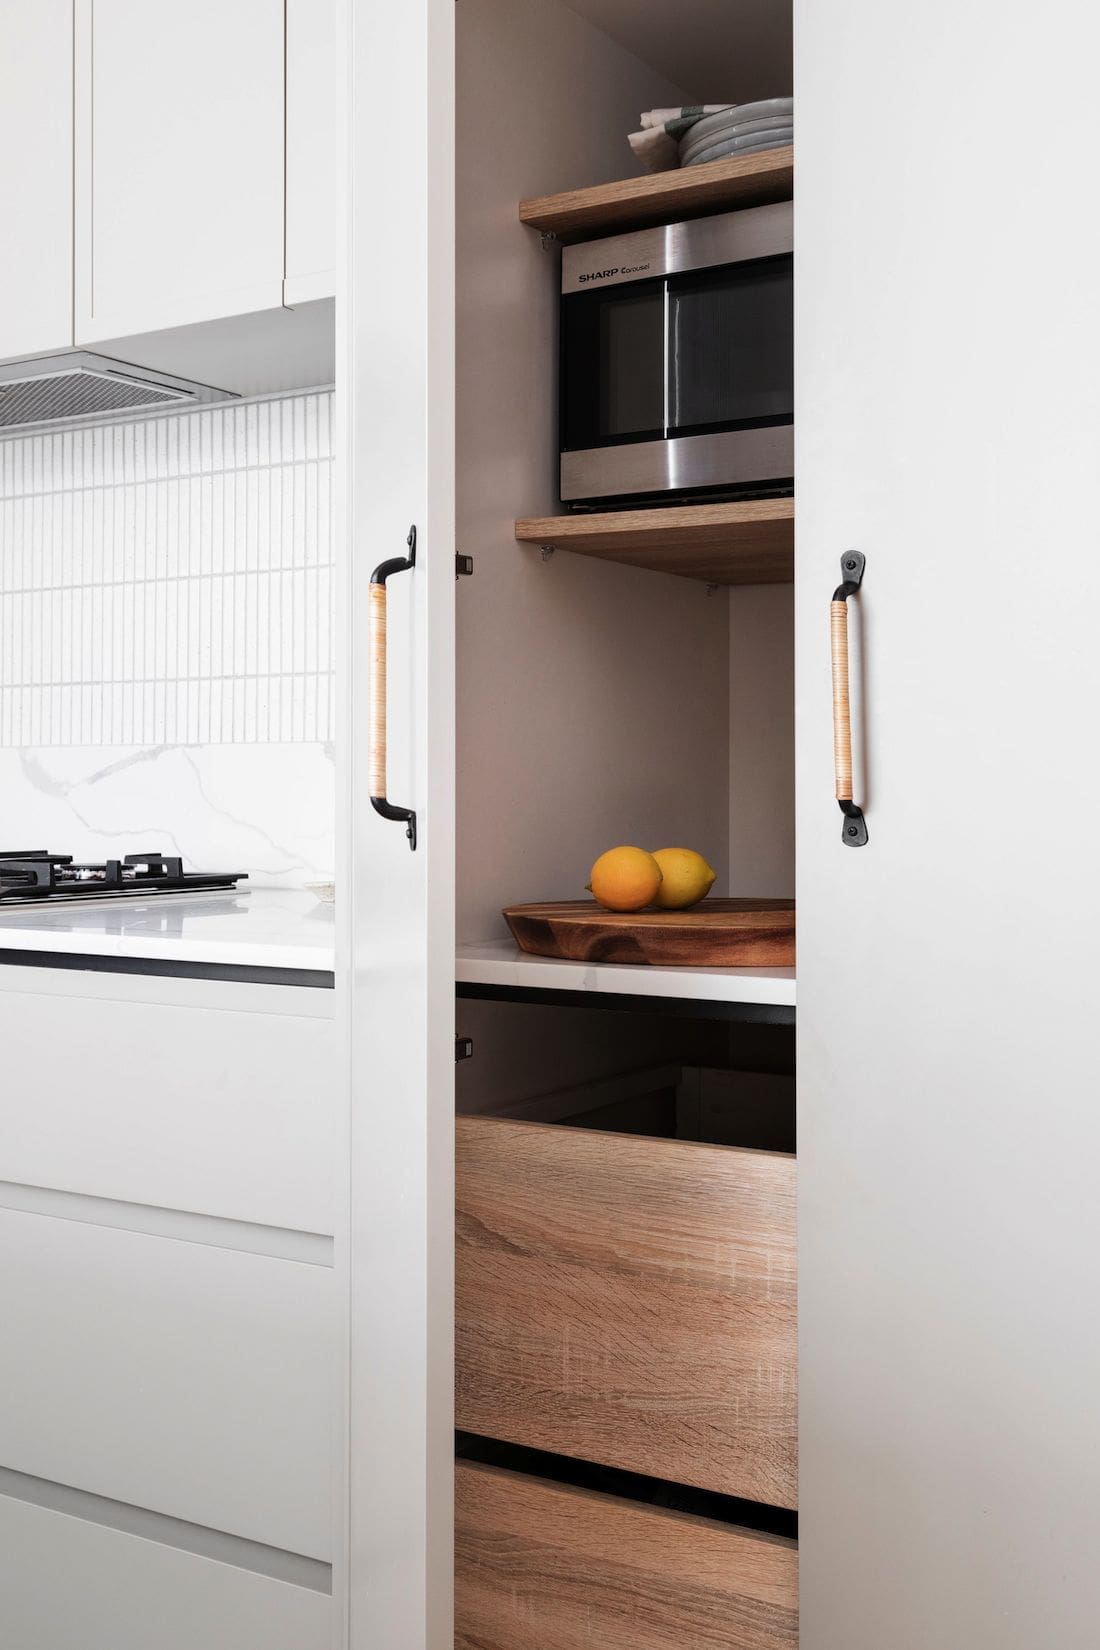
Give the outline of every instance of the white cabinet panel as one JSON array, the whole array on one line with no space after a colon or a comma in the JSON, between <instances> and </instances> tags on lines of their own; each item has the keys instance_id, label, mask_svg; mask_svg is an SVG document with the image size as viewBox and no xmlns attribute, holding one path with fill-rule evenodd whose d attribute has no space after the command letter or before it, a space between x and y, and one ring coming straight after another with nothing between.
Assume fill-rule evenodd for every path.
<instances>
[{"instance_id":1,"label":"white cabinet panel","mask_svg":"<svg viewBox=\"0 0 1100 1650\"><path fill-rule=\"evenodd\" d=\"M335 1172L334 1130L338 1095L336 1022L295 1010L308 998L333 995L300 988L262 988L285 1012L222 1011L206 1007L0 990L0 1045L4 1050L3 1094L0 1100L0 1180L331 1235Z\"/></svg>"},{"instance_id":2,"label":"white cabinet panel","mask_svg":"<svg viewBox=\"0 0 1100 1650\"><path fill-rule=\"evenodd\" d=\"M802 1644L805 1650L1094 1649L1100 1608L1095 1469L1100 1327L1095 1308L1100 1237L1096 932L1100 569L1094 480L1099 449L1100 223L1092 203L1100 117L1095 87L1100 11L1077 0L1053 0L1036 13L983 0L928 0L915 8L865 0L796 0L799 172L796 192L798 901ZM833 792L828 604L847 550L865 552L856 746L867 745L856 800L867 806L868 845L845 847ZM1057 164L1043 142L1010 142L1025 88L1058 86Z\"/></svg>"},{"instance_id":3,"label":"white cabinet panel","mask_svg":"<svg viewBox=\"0 0 1100 1650\"><path fill-rule=\"evenodd\" d=\"M91 0L76 0L76 339L80 343L279 306L282 296L284 216L284 0Z\"/></svg>"},{"instance_id":4,"label":"white cabinet panel","mask_svg":"<svg viewBox=\"0 0 1100 1650\"><path fill-rule=\"evenodd\" d=\"M0 359L68 347L72 342L72 226L73 222L72 109L73 31L71 0L0 0L0 223L3 227L3 255L0 259Z\"/></svg>"},{"instance_id":5,"label":"white cabinet panel","mask_svg":"<svg viewBox=\"0 0 1100 1650\"><path fill-rule=\"evenodd\" d=\"M324 1650L330 1644L332 1601L330 1596L5 1496L0 1496L0 1631L11 1650L223 1650Z\"/></svg>"},{"instance_id":6,"label":"white cabinet panel","mask_svg":"<svg viewBox=\"0 0 1100 1650\"><path fill-rule=\"evenodd\" d=\"M288 305L334 295L337 233L337 155L338 63L336 47L336 0L286 0L286 272L285 301Z\"/></svg>"},{"instance_id":7,"label":"white cabinet panel","mask_svg":"<svg viewBox=\"0 0 1100 1650\"><path fill-rule=\"evenodd\" d=\"M0 1209L0 1460L6 1467L329 1562L330 1558L331 1416L336 1325L331 1271L326 1268Z\"/></svg>"},{"instance_id":8,"label":"white cabinet panel","mask_svg":"<svg viewBox=\"0 0 1100 1650\"><path fill-rule=\"evenodd\" d=\"M419 810L417 851L411 853L404 828L373 812L368 761L350 763L343 862L337 868L350 934L350 1209L347 1243L336 1247L351 1320L348 1461L349 1643L357 1650L416 1650L453 1643L451 1592L453 1438L454 790L454 303L453 0L404 0L401 5L358 4L352 8L353 150L352 268L338 377L345 390L340 420L346 446L346 541L355 546L338 599L348 680L345 726L369 727L369 581L375 560L403 555L411 521L419 533L416 569L389 580L388 781L393 802ZM402 132L403 163L379 166L379 150ZM382 223L395 256L378 257L377 226Z\"/></svg>"}]
</instances>

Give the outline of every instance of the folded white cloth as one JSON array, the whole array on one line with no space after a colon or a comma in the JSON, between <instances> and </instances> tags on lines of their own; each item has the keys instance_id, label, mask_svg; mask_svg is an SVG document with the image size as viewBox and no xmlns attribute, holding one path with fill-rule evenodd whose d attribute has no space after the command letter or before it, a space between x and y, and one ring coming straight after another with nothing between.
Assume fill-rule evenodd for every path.
<instances>
[{"instance_id":1,"label":"folded white cloth","mask_svg":"<svg viewBox=\"0 0 1100 1650\"><path fill-rule=\"evenodd\" d=\"M686 106L652 110L641 114L641 130L628 135L628 140L635 155L652 172L679 166L679 139L704 117L734 107L730 104Z\"/></svg>"}]
</instances>

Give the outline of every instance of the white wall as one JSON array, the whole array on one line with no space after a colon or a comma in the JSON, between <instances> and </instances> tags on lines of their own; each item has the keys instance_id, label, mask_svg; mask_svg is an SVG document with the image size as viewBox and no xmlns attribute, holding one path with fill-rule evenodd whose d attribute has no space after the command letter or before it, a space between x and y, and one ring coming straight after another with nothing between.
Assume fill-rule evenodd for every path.
<instances>
[{"instance_id":1,"label":"white wall","mask_svg":"<svg viewBox=\"0 0 1100 1650\"><path fill-rule=\"evenodd\" d=\"M514 518L557 510L556 393L558 261L516 217L522 196L585 185L634 172L626 135L649 106L680 101L681 92L554 0L464 0L458 11L458 549L475 557L475 575L458 589L458 936L460 944L503 934L500 907L512 901L581 896L592 859L610 845L629 840L653 847L683 842L709 854L725 884L728 834L728 604L698 583L558 554L548 563L513 539Z\"/></svg>"},{"instance_id":2,"label":"white wall","mask_svg":"<svg viewBox=\"0 0 1100 1650\"><path fill-rule=\"evenodd\" d=\"M331 394L317 393L255 403L239 403L42 435L12 436L0 443L0 848L41 847L88 856L129 848L180 851L192 865L250 870L261 882L295 883L331 871L333 822L332 567L333 560Z\"/></svg>"}]
</instances>

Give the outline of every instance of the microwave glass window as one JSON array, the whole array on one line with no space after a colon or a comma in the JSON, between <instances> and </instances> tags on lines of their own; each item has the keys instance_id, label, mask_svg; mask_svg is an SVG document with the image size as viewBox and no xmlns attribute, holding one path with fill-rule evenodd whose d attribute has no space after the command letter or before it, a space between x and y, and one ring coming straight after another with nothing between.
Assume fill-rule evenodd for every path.
<instances>
[{"instance_id":1,"label":"microwave glass window","mask_svg":"<svg viewBox=\"0 0 1100 1650\"><path fill-rule=\"evenodd\" d=\"M665 429L665 289L662 281L573 295L564 301L562 347L563 446L573 451L628 441L661 438Z\"/></svg>"},{"instance_id":2,"label":"microwave glass window","mask_svg":"<svg viewBox=\"0 0 1100 1650\"><path fill-rule=\"evenodd\" d=\"M634 435L661 427L664 419L664 293L660 290L635 296L625 296L619 301L600 306L600 379L603 390L604 435L611 437Z\"/></svg>"},{"instance_id":3,"label":"microwave glass window","mask_svg":"<svg viewBox=\"0 0 1100 1650\"><path fill-rule=\"evenodd\" d=\"M791 259L785 258L673 279L669 284L669 430L685 434L790 421L793 417L793 308Z\"/></svg>"},{"instance_id":4,"label":"microwave glass window","mask_svg":"<svg viewBox=\"0 0 1100 1650\"><path fill-rule=\"evenodd\" d=\"M569 451L793 421L793 261L790 255L566 296L562 306L562 447Z\"/></svg>"}]
</instances>

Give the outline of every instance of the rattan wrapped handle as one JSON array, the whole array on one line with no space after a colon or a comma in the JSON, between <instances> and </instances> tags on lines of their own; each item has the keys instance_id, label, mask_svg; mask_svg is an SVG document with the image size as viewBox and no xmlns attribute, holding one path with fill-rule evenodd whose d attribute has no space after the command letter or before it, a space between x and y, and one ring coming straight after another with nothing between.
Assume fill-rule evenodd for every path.
<instances>
[{"instance_id":1,"label":"rattan wrapped handle","mask_svg":"<svg viewBox=\"0 0 1100 1650\"><path fill-rule=\"evenodd\" d=\"M387 712L388 674L387 635L387 579L395 573L414 569L416 562L417 531L414 524L407 537L408 556L385 561L374 570L369 588L368 631L370 701L368 741L368 779L372 806L383 818L404 823L411 850L417 847L417 823L415 811L390 803L388 796L387 763Z\"/></svg>"},{"instance_id":2,"label":"rattan wrapped handle","mask_svg":"<svg viewBox=\"0 0 1100 1650\"><path fill-rule=\"evenodd\" d=\"M835 795L844 816L842 839L849 846L864 846L869 838L862 809L853 801L853 771L849 663L848 599L860 590L866 559L861 553L852 551L841 557L842 582L835 591L830 606L830 627Z\"/></svg>"},{"instance_id":3,"label":"rattan wrapped handle","mask_svg":"<svg viewBox=\"0 0 1100 1650\"><path fill-rule=\"evenodd\" d=\"M387 592L384 583L372 583L369 588L369 683L370 691L368 773L371 798L385 798L387 791L387 759L386 755L387 721Z\"/></svg>"},{"instance_id":4,"label":"rattan wrapped handle","mask_svg":"<svg viewBox=\"0 0 1100 1650\"><path fill-rule=\"evenodd\" d=\"M830 605L833 734L835 781L835 795L838 801L851 801L853 793L851 719L849 685L848 611L847 600L834 600Z\"/></svg>"}]
</instances>

